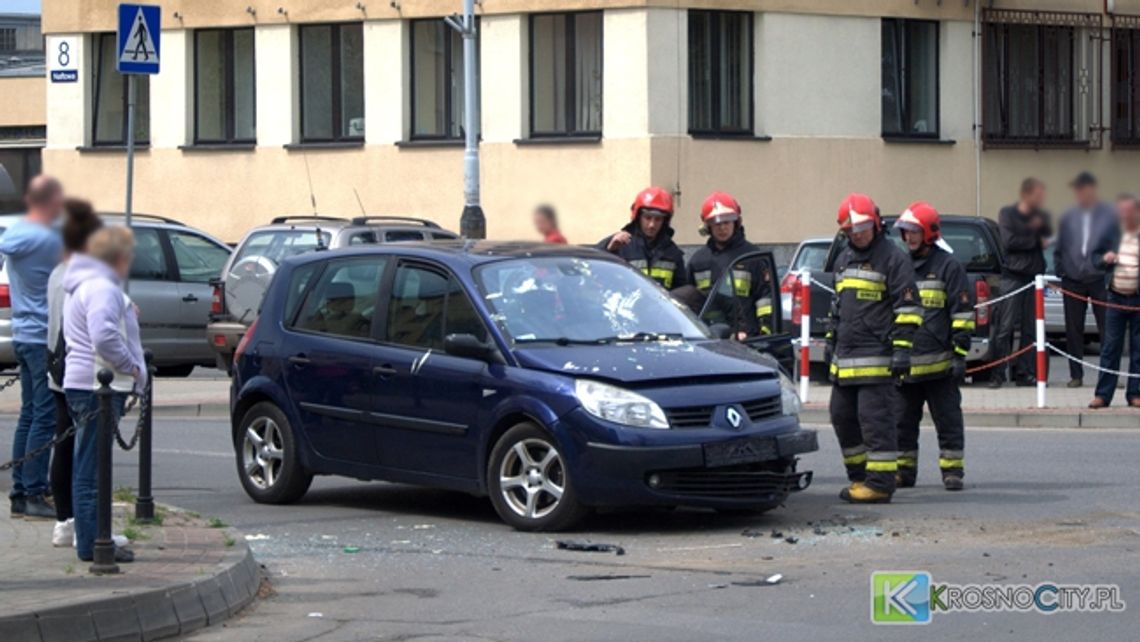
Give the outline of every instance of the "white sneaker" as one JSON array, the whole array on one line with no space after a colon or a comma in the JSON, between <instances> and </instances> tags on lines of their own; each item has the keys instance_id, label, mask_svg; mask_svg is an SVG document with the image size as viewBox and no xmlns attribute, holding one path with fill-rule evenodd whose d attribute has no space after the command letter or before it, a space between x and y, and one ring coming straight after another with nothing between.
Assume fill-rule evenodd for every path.
<instances>
[{"instance_id":1,"label":"white sneaker","mask_svg":"<svg viewBox=\"0 0 1140 642\"><path fill-rule=\"evenodd\" d=\"M112 534L112 540L116 548L124 548L130 545L130 540L126 536L119 534Z\"/></svg>"},{"instance_id":2,"label":"white sneaker","mask_svg":"<svg viewBox=\"0 0 1140 642\"><path fill-rule=\"evenodd\" d=\"M75 536L74 531L74 519L70 517L67 521L56 522L53 529L52 544L55 547L66 547L73 544Z\"/></svg>"}]
</instances>

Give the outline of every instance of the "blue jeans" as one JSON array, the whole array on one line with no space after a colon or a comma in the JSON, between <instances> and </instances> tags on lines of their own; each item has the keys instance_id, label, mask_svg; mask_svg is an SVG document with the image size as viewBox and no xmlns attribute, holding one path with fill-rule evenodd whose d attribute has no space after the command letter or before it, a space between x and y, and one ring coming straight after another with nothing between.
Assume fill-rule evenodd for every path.
<instances>
[{"instance_id":1,"label":"blue jeans","mask_svg":"<svg viewBox=\"0 0 1140 642\"><path fill-rule=\"evenodd\" d=\"M76 547L78 558L82 561L92 561L93 550L97 526L97 477L98 463L97 459L98 445L98 397L93 391L72 389L66 389L65 394L72 418L79 427L75 440L72 495L75 525ZM112 396L112 421L117 422L122 414L126 398L126 394L116 393ZM91 417L81 424L77 423L85 416Z\"/></svg>"},{"instance_id":2,"label":"blue jeans","mask_svg":"<svg viewBox=\"0 0 1140 642\"><path fill-rule=\"evenodd\" d=\"M1129 371L1133 376L1128 378L1126 390L1126 398L1129 402L1140 397L1140 364L1140 312L1108 308L1105 312L1105 320L1100 365L1104 369L1118 370L1120 366L1125 334L1130 336L1130 346ZM1095 394L1107 403L1111 403L1116 387L1118 378L1116 374L1101 372L1098 377ZM1140 307L1140 294L1125 296L1110 290L1108 294L1108 302L1133 307Z\"/></svg>"},{"instance_id":3,"label":"blue jeans","mask_svg":"<svg viewBox=\"0 0 1140 642\"><path fill-rule=\"evenodd\" d=\"M13 443L12 454L13 459L23 457L25 453L43 446L53 439L55 422L55 408L47 377L47 349L45 345L20 342L14 342L13 346L19 369L21 392L21 408ZM10 497L36 497L44 495L48 487L48 472L51 452L47 451L22 464L12 468L12 486Z\"/></svg>"}]
</instances>

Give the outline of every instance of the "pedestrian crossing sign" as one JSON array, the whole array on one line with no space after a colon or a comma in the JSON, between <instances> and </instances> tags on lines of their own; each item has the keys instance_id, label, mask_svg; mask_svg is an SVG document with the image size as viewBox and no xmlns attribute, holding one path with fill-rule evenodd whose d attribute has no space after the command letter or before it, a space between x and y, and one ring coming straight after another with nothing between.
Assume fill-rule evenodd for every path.
<instances>
[{"instance_id":1,"label":"pedestrian crossing sign","mask_svg":"<svg viewBox=\"0 0 1140 642\"><path fill-rule=\"evenodd\" d=\"M118 26L117 37L118 47L117 70L124 74L155 74L159 72L160 50L160 21L161 7L153 5L122 4L118 6Z\"/></svg>"}]
</instances>

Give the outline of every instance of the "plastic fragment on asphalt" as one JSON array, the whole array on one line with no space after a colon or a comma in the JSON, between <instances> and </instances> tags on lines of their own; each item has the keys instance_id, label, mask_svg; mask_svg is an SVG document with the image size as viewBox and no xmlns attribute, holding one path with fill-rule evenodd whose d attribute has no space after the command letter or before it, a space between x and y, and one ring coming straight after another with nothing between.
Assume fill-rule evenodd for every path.
<instances>
[{"instance_id":1,"label":"plastic fragment on asphalt","mask_svg":"<svg viewBox=\"0 0 1140 642\"><path fill-rule=\"evenodd\" d=\"M799 540L799 538L795 536L790 535L786 537L785 536L784 541L790 544L796 544Z\"/></svg>"},{"instance_id":2,"label":"plastic fragment on asphalt","mask_svg":"<svg viewBox=\"0 0 1140 642\"><path fill-rule=\"evenodd\" d=\"M244 536L246 541L254 541L269 540L271 536L261 533L250 535L248 534Z\"/></svg>"},{"instance_id":3,"label":"plastic fragment on asphalt","mask_svg":"<svg viewBox=\"0 0 1140 642\"><path fill-rule=\"evenodd\" d=\"M424 530L436 528L434 524L418 524L413 526L413 530Z\"/></svg>"},{"instance_id":4,"label":"plastic fragment on asphalt","mask_svg":"<svg viewBox=\"0 0 1140 642\"><path fill-rule=\"evenodd\" d=\"M625 554L625 549L619 545L604 543L595 543L586 541L568 540L557 540L556 545L557 549L562 550L585 552L614 552L617 556L621 556Z\"/></svg>"},{"instance_id":5,"label":"plastic fragment on asphalt","mask_svg":"<svg viewBox=\"0 0 1140 642\"><path fill-rule=\"evenodd\" d=\"M728 584L709 584L708 583L707 588L714 589L723 589L728 587Z\"/></svg>"},{"instance_id":6,"label":"plastic fragment on asphalt","mask_svg":"<svg viewBox=\"0 0 1140 642\"><path fill-rule=\"evenodd\" d=\"M319 612L311 612L309 613L308 613L307 617L312 618L323 618L323 613Z\"/></svg>"},{"instance_id":7,"label":"plastic fragment on asphalt","mask_svg":"<svg viewBox=\"0 0 1140 642\"><path fill-rule=\"evenodd\" d=\"M783 578L782 574L775 574L768 577L765 581L769 584L778 584Z\"/></svg>"},{"instance_id":8,"label":"plastic fragment on asphalt","mask_svg":"<svg viewBox=\"0 0 1140 642\"><path fill-rule=\"evenodd\" d=\"M357 546L350 546L352 545L343 547L343 552L350 554L358 553L361 549Z\"/></svg>"}]
</instances>

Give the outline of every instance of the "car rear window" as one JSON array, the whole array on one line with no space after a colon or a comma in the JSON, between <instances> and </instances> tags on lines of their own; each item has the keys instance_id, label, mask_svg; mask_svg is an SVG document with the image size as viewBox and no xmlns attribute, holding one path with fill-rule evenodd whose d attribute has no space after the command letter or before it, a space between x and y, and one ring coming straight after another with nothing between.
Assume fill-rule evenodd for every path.
<instances>
[{"instance_id":1,"label":"car rear window","mask_svg":"<svg viewBox=\"0 0 1140 642\"><path fill-rule=\"evenodd\" d=\"M809 269L813 271L818 271L823 269L828 254L829 246L821 244L804 245L797 255L794 265L790 269L794 271L796 270Z\"/></svg>"},{"instance_id":2,"label":"car rear window","mask_svg":"<svg viewBox=\"0 0 1140 642\"><path fill-rule=\"evenodd\" d=\"M251 235L241 247L233 262L235 264L246 258L253 256L265 257L271 260L276 264L289 257L315 250L318 246L318 232L314 230L265 230ZM330 236L328 232L320 231L321 245L328 246Z\"/></svg>"}]
</instances>

